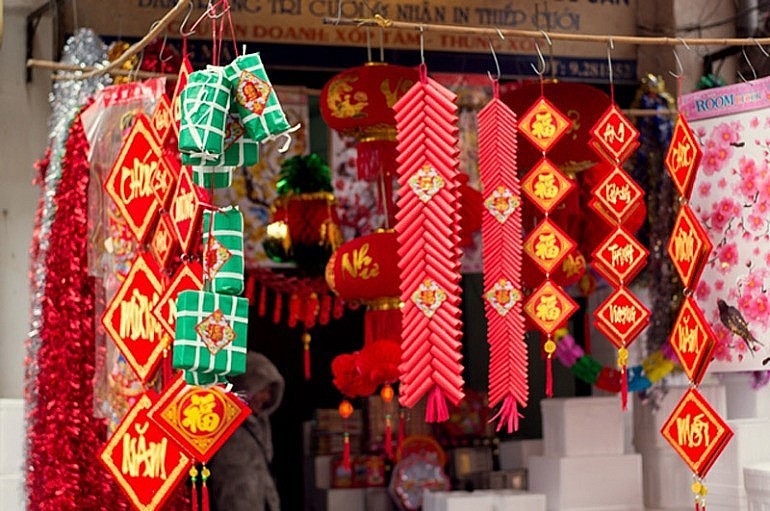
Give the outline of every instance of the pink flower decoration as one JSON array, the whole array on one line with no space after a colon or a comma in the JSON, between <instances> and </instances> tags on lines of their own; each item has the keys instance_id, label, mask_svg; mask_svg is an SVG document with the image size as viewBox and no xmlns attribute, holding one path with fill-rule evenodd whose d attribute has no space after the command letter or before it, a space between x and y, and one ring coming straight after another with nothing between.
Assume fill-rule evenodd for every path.
<instances>
[{"instance_id":1,"label":"pink flower decoration","mask_svg":"<svg viewBox=\"0 0 770 511\"><path fill-rule=\"evenodd\" d=\"M736 123L727 123L725 122L715 127L712 135L718 142L720 146L728 145L732 143L738 142L739 138L738 132L740 125Z\"/></svg>"},{"instance_id":2,"label":"pink flower decoration","mask_svg":"<svg viewBox=\"0 0 770 511\"><path fill-rule=\"evenodd\" d=\"M699 186L698 191L700 195L700 196L705 197L710 195L711 189L711 183L709 182L704 182Z\"/></svg>"},{"instance_id":3,"label":"pink flower decoration","mask_svg":"<svg viewBox=\"0 0 770 511\"><path fill-rule=\"evenodd\" d=\"M720 279L721 280L716 280L714 283L715 290L718 291L722 291L724 287L724 281ZM768 254L768 257L770 257L770 254Z\"/></svg>"},{"instance_id":4,"label":"pink flower decoration","mask_svg":"<svg viewBox=\"0 0 770 511\"><path fill-rule=\"evenodd\" d=\"M753 117L750 121L749 125L750 125L751 128L757 128L759 125L759 121L758 117Z\"/></svg>"},{"instance_id":5,"label":"pink flower decoration","mask_svg":"<svg viewBox=\"0 0 770 511\"><path fill-rule=\"evenodd\" d=\"M744 177L736 187L735 192L740 193L750 200L753 200L757 190L756 182L754 177Z\"/></svg>"},{"instance_id":6,"label":"pink flower decoration","mask_svg":"<svg viewBox=\"0 0 770 511\"><path fill-rule=\"evenodd\" d=\"M713 355L716 360L727 361L731 361L732 357L730 349L731 345L731 332L725 327L721 323L717 322L712 325L716 340Z\"/></svg>"},{"instance_id":7,"label":"pink flower decoration","mask_svg":"<svg viewBox=\"0 0 770 511\"><path fill-rule=\"evenodd\" d=\"M738 252L736 242L726 244L719 248L717 254L719 262L719 268L720 272L725 273L738 262Z\"/></svg>"},{"instance_id":8,"label":"pink flower decoration","mask_svg":"<svg viewBox=\"0 0 770 511\"><path fill-rule=\"evenodd\" d=\"M710 295L711 291L710 287L705 280L701 280L698 285L696 289L696 297L699 301L703 301L707 300Z\"/></svg>"},{"instance_id":9,"label":"pink flower decoration","mask_svg":"<svg viewBox=\"0 0 770 511\"><path fill-rule=\"evenodd\" d=\"M720 169L721 160L715 147L710 149L704 149L704 154L702 158L700 170L706 175L708 176L712 175Z\"/></svg>"},{"instance_id":10,"label":"pink flower decoration","mask_svg":"<svg viewBox=\"0 0 770 511\"><path fill-rule=\"evenodd\" d=\"M756 233L765 230L766 224L764 217L756 214L749 214L747 221L743 223L748 229ZM759 251L757 247L757 256Z\"/></svg>"},{"instance_id":11,"label":"pink flower decoration","mask_svg":"<svg viewBox=\"0 0 770 511\"><path fill-rule=\"evenodd\" d=\"M739 173L742 177L747 178L756 176L758 171L755 160L743 156L739 159L739 163L738 165L739 169Z\"/></svg>"}]
</instances>

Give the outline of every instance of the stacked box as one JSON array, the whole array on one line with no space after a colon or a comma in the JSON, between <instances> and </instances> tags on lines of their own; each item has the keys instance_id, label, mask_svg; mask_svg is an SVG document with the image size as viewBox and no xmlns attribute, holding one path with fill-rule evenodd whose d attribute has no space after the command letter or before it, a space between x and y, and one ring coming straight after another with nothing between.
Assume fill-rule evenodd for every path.
<instances>
[{"instance_id":1,"label":"stacked box","mask_svg":"<svg viewBox=\"0 0 770 511\"><path fill-rule=\"evenodd\" d=\"M189 75L187 84L180 95L181 119L178 145L180 152L199 159L204 162L215 162L224 151L226 122L230 107L230 85L223 68L210 66L205 70L193 72Z\"/></svg>"},{"instance_id":2,"label":"stacked box","mask_svg":"<svg viewBox=\"0 0 770 511\"><path fill-rule=\"evenodd\" d=\"M215 293L224 293L230 295L238 295L242 293L244 288L244 279L243 230L244 222L242 214L237 207L228 207L219 210L211 211L204 211L203 220L203 264L204 280L209 282L211 291Z\"/></svg>"},{"instance_id":3,"label":"stacked box","mask_svg":"<svg viewBox=\"0 0 770 511\"><path fill-rule=\"evenodd\" d=\"M174 342L172 364L173 368L200 373L211 373L223 376L229 375L233 376L245 373L248 329L248 301L244 298L201 291L186 290L179 293L177 300L176 333Z\"/></svg>"}]
</instances>

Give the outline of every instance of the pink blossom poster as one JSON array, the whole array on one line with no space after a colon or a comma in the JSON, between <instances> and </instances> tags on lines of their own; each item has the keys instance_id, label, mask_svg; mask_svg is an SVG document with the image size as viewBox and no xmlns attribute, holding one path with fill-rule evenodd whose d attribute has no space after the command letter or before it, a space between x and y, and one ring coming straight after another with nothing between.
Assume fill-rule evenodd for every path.
<instances>
[{"instance_id":1,"label":"pink blossom poster","mask_svg":"<svg viewBox=\"0 0 770 511\"><path fill-rule=\"evenodd\" d=\"M770 151L770 77L756 81L696 92L680 97L679 107L690 123L704 153L695 182L690 203L694 211L706 229L714 246L700 282L693 292L716 336L716 346L710 371L719 372L770 369L770 322Z\"/></svg>"}]
</instances>

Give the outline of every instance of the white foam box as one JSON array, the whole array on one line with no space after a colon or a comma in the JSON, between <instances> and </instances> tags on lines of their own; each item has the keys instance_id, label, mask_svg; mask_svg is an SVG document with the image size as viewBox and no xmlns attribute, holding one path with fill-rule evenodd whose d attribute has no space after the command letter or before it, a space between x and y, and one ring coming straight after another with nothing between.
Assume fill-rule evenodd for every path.
<instances>
[{"instance_id":1,"label":"white foam box","mask_svg":"<svg viewBox=\"0 0 770 511\"><path fill-rule=\"evenodd\" d=\"M744 474L744 483L746 492L749 511L770 511L770 462L765 462L746 466L743 470Z\"/></svg>"},{"instance_id":2,"label":"white foam box","mask_svg":"<svg viewBox=\"0 0 770 511\"><path fill-rule=\"evenodd\" d=\"M391 511L393 508L392 502L386 488L376 487L378 488L365 488L365 506L367 511Z\"/></svg>"},{"instance_id":3,"label":"white foam box","mask_svg":"<svg viewBox=\"0 0 770 511\"><path fill-rule=\"evenodd\" d=\"M529 439L527 440L514 440L504 441L499 444L499 465L501 470L509 470L527 467L528 458L533 455L543 455L543 441L539 439Z\"/></svg>"},{"instance_id":4,"label":"white foam box","mask_svg":"<svg viewBox=\"0 0 770 511\"><path fill-rule=\"evenodd\" d=\"M693 507L693 495L691 491L692 473L682 459L673 448L669 447L641 451L644 498L644 502L647 507L653 509L686 509L690 511Z\"/></svg>"},{"instance_id":5,"label":"white foam box","mask_svg":"<svg viewBox=\"0 0 770 511\"><path fill-rule=\"evenodd\" d=\"M642 458L639 454L564 457L530 456L528 469L529 481L529 491L546 495L547 510L552 511L642 511L644 507L642 495Z\"/></svg>"},{"instance_id":6,"label":"white foam box","mask_svg":"<svg viewBox=\"0 0 770 511\"><path fill-rule=\"evenodd\" d=\"M24 511L26 508L26 499L24 491L24 480L20 473L15 475L0 475L0 495L2 495L2 507L3 511Z\"/></svg>"},{"instance_id":7,"label":"white foam box","mask_svg":"<svg viewBox=\"0 0 770 511\"><path fill-rule=\"evenodd\" d=\"M671 448L669 442L659 433L686 391L688 387L678 386L672 386L661 400L657 404L659 408L655 408L649 403L642 403L634 392L633 415L633 429L634 433L633 444L637 452L645 452L652 449L665 448ZM720 416L727 419L727 408L725 388L722 384L704 383L699 387L699 391Z\"/></svg>"},{"instance_id":8,"label":"white foam box","mask_svg":"<svg viewBox=\"0 0 770 511\"><path fill-rule=\"evenodd\" d=\"M322 500L326 507L321 509L328 511L336 511L340 510L349 511L366 511L366 492L364 488L356 489L337 489L319 490L322 496Z\"/></svg>"},{"instance_id":9,"label":"white foam box","mask_svg":"<svg viewBox=\"0 0 770 511\"><path fill-rule=\"evenodd\" d=\"M523 468L516 469L490 472L488 476L489 478L489 488L493 490L518 490L522 491L527 490L527 470Z\"/></svg>"},{"instance_id":10,"label":"white foam box","mask_svg":"<svg viewBox=\"0 0 770 511\"><path fill-rule=\"evenodd\" d=\"M709 488L714 484L739 488L743 491L744 484L743 477L743 467L761 462L770 462L770 418L755 418L753 419L735 419L726 421L734 433L734 437L730 440L723 451L710 470L706 481Z\"/></svg>"},{"instance_id":11,"label":"white foam box","mask_svg":"<svg viewBox=\"0 0 770 511\"><path fill-rule=\"evenodd\" d=\"M434 492L426 490L423 494L423 500L422 511L494 511L494 497L490 495L485 495L478 492L452 491L438 491Z\"/></svg>"},{"instance_id":12,"label":"white foam box","mask_svg":"<svg viewBox=\"0 0 770 511\"><path fill-rule=\"evenodd\" d=\"M753 377L750 373L743 372L739 373L725 373L719 375L719 379L724 386L727 398L727 414L725 418L729 419L750 418L770 418L770 386L766 385L758 389L753 389L752 386Z\"/></svg>"},{"instance_id":13,"label":"white foam box","mask_svg":"<svg viewBox=\"0 0 770 511\"><path fill-rule=\"evenodd\" d=\"M624 450L623 421L623 414L618 397L573 397L571 398L557 398L541 400L543 438L543 454L547 457L576 456L591 456L623 454Z\"/></svg>"},{"instance_id":14,"label":"white foam box","mask_svg":"<svg viewBox=\"0 0 770 511\"><path fill-rule=\"evenodd\" d=\"M22 472L24 463L23 454L23 448L25 441L24 422L23 401L20 399L0 399L0 475L16 475Z\"/></svg>"},{"instance_id":15,"label":"white foam box","mask_svg":"<svg viewBox=\"0 0 770 511\"><path fill-rule=\"evenodd\" d=\"M478 493L493 495L494 499L494 503L493 507L494 511L546 511L546 498L544 494L531 493L518 490L506 489L500 490L484 490Z\"/></svg>"},{"instance_id":16,"label":"white foam box","mask_svg":"<svg viewBox=\"0 0 770 511\"><path fill-rule=\"evenodd\" d=\"M313 458L315 487L319 489L329 489L331 486L331 475L332 471L331 467L331 463L334 456L332 455L320 455Z\"/></svg>"},{"instance_id":17,"label":"white foam box","mask_svg":"<svg viewBox=\"0 0 770 511\"><path fill-rule=\"evenodd\" d=\"M727 485L714 484L710 481L711 473L709 473L705 481L708 490L706 498L706 503L708 511L748 511L748 503L746 493L744 488L735 486Z\"/></svg>"}]
</instances>

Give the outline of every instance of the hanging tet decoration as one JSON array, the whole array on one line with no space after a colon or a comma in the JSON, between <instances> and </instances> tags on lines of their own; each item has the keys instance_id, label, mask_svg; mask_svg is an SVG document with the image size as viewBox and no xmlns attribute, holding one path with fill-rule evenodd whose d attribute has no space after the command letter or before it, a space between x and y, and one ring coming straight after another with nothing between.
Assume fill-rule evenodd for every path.
<instances>
[{"instance_id":1,"label":"hanging tet decoration","mask_svg":"<svg viewBox=\"0 0 770 511\"><path fill-rule=\"evenodd\" d=\"M684 116L680 114L675 125L671 142L664 163L680 196L680 207L667 248L668 253L684 287L684 299L669 338L670 345L678 357L683 369L691 382L691 388L686 392L661 431L663 435L684 460L694 475L693 490L696 510L706 510L706 488L703 479L734 433L699 392L697 388L711 360L711 355L715 345L715 335L697 303L692 296L692 291L696 288L712 247L705 229L701 226L688 203L702 153Z\"/></svg>"},{"instance_id":2,"label":"hanging tet decoration","mask_svg":"<svg viewBox=\"0 0 770 511\"><path fill-rule=\"evenodd\" d=\"M626 287L645 265L648 252L623 226L643 203L644 192L622 168L623 163L639 145L638 138L639 132L614 103L614 88L610 90L612 103L591 130L590 146L615 168L592 191L593 198L588 204L615 229L599 244L592 254L592 265L615 289L594 313L596 327L618 348L618 363L620 374L622 409L627 410L628 380L626 372L628 360L628 346L633 342L649 323L650 312Z\"/></svg>"},{"instance_id":3,"label":"hanging tet decoration","mask_svg":"<svg viewBox=\"0 0 770 511\"><path fill-rule=\"evenodd\" d=\"M359 179L377 183L379 209L384 209L392 221L396 212L392 202L392 183L396 170L396 125L393 108L395 104L419 78L417 70L413 68L388 64L383 62L369 62L364 65L345 70L327 82L321 92L320 107L322 117L329 127L346 135L354 137L358 141L356 163Z\"/></svg>"},{"instance_id":4,"label":"hanging tet decoration","mask_svg":"<svg viewBox=\"0 0 770 511\"><path fill-rule=\"evenodd\" d=\"M556 346L553 334L556 329L562 326L578 307L569 295L552 280L552 273L558 269L565 258L576 246L575 242L554 223L549 219L549 215L560 202L576 187L547 157L547 152L567 133L572 121L544 97L541 74L541 96L520 119L518 131L541 151L542 157L525 176L521 184L522 191L534 205L543 212L544 217L525 239L523 250L545 275L545 281L525 300L524 311L546 338L543 347L546 357L546 395L550 398L553 394L552 361Z\"/></svg>"},{"instance_id":5,"label":"hanging tet decoration","mask_svg":"<svg viewBox=\"0 0 770 511\"><path fill-rule=\"evenodd\" d=\"M460 278L459 220L460 214L457 109L453 93L428 77L425 65L420 65L420 79L394 106L398 135L398 172L399 192L396 231L398 237L401 299L402 303L402 352L400 370L400 401L403 406L412 408L423 396L428 395L426 422L435 422L448 420L447 398L456 404L464 397L460 348L462 333L460 302Z\"/></svg>"},{"instance_id":6,"label":"hanging tet decoration","mask_svg":"<svg viewBox=\"0 0 770 511\"><path fill-rule=\"evenodd\" d=\"M178 443L148 417L148 413L159 398L153 391L148 391L139 397L136 403L128 412L101 452L99 458L112 475L135 509L145 511L154 511L161 508L173 490L186 474L191 462Z\"/></svg>"},{"instance_id":7,"label":"hanging tet decoration","mask_svg":"<svg viewBox=\"0 0 770 511\"><path fill-rule=\"evenodd\" d=\"M522 245L522 210L521 189L517 174L517 143L516 139L517 121L515 113L499 99L499 82L493 80L493 99L478 113L479 147L479 170L482 186L485 191L482 227L484 270L484 292L488 342L490 346L489 377L489 408L502 404L494 419L498 419L498 432L505 423L509 433L518 430L519 409L527 406L528 399L527 346L525 340L525 321L522 309L523 295L521 285Z\"/></svg>"}]
</instances>

